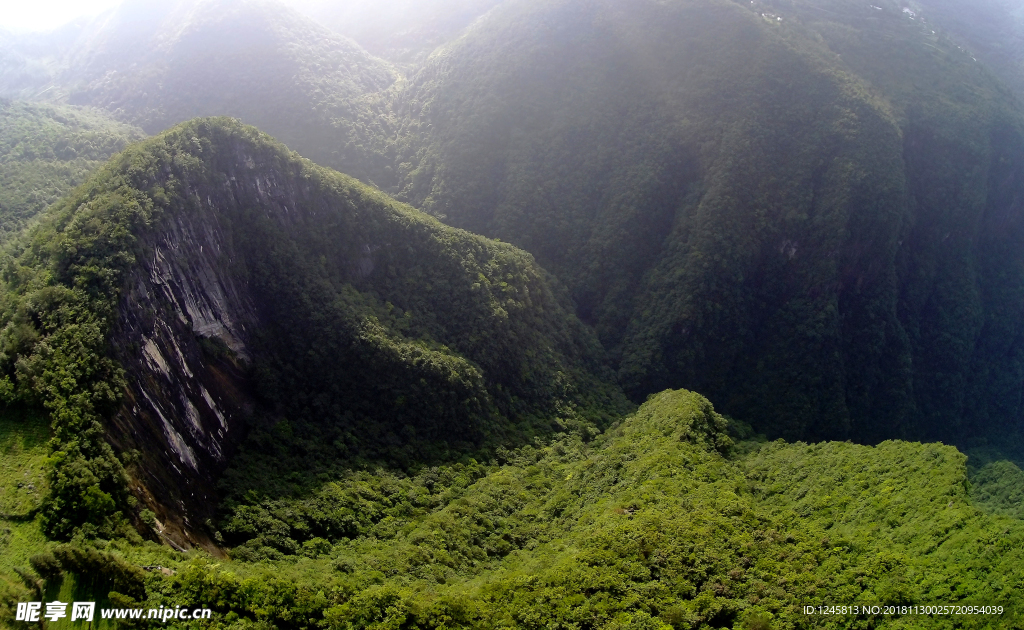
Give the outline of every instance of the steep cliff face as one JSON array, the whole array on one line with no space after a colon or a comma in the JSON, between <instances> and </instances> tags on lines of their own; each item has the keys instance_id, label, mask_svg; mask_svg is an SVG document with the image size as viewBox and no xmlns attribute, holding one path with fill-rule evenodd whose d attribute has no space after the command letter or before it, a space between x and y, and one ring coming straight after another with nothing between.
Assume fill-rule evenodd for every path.
<instances>
[{"instance_id":1,"label":"steep cliff face","mask_svg":"<svg viewBox=\"0 0 1024 630\"><path fill-rule=\"evenodd\" d=\"M232 276L230 263L241 255L226 236L230 233L210 199L193 215L168 218L157 232L147 238L151 252L129 275L111 338L119 362L126 368L128 387L124 402L110 425L109 438L122 451L135 448L141 455L133 491L156 513L158 532L177 546L211 543L195 527L211 516L217 504L212 481L223 468L244 431L244 418L252 413L255 404L247 372L252 332L260 328L259 314L247 281ZM202 343L220 342L227 351L219 354L203 350Z\"/></svg>"},{"instance_id":2,"label":"steep cliff face","mask_svg":"<svg viewBox=\"0 0 1024 630\"><path fill-rule=\"evenodd\" d=\"M709 397L721 411L788 439L853 439L871 442L899 436L962 441L1024 425L1021 274L1022 119L1020 106L970 55L892 2L814 1L595 2L515 0L491 11L421 69L395 98L395 110L420 121L422 131L401 167L405 187L398 194L451 224L522 246L568 285L583 320L593 325L618 366L620 383L636 401L665 388L686 387Z\"/></svg>"},{"instance_id":3,"label":"steep cliff face","mask_svg":"<svg viewBox=\"0 0 1024 630\"><path fill-rule=\"evenodd\" d=\"M603 363L600 345L572 314L566 300L526 252L448 227L342 175L312 165L254 129L227 119L207 119L185 124L125 152L59 208L31 236L21 264L41 270L23 302L37 304L32 296L59 288L63 299L44 313L72 305L95 330L106 330L110 358L123 369L91 377L98 401L111 399L110 390L122 390L120 406L99 423L126 465L132 494L156 514L156 531L175 546L212 545L204 524L218 506L213 484L249 432L277 432L268 452L251 445L242 448L260 470L303 472L348 459L405 465L513 442L565 422L600 422L626 407ZM19 383L34 388L44 405L73 404L87 380L61 381L57 390L30 375L53 373L47 335L71 334L66 318L58 314L52 327L25 335L38 340L26 349L16 345L14 323L5 328L5 366ZM106 494L117 495L113 461L98 449L88 465L107 475ZM68 524L107 502L99 499L79 506L74 518L54 508ZM71 373L103 358L86 355L68 368ZM75 416L91 417L103 407L90 401ZM75 454L78 442L69 434L66 449ZM43 366L30 374L26 364Z\"/></svg>"}]
</instances>

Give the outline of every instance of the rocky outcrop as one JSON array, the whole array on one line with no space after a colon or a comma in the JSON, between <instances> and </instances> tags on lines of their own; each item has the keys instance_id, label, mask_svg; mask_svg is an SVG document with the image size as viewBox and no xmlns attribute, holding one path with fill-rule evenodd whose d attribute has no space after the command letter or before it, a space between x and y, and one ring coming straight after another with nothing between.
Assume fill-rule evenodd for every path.
<instances>
[{"instance_id":1,"label":"rocky outcrop","mask_svg":"<svg viewBox=\"0 0 1024 630\"><path fill-rule=\"evenodd\" d=\"M108 425L108 438L119 452L133 453L131 492L157 516L157 533L172 546L217 548L209 524L217 504L216 482L254 421L272 427L281 420L302 423L305 437L338 449L336 455L409 462L504 442L546 417L586 416L597 403L609 419L626 403L620 392L610 386L600 347L527 253L438 223L343 175L314 166L249 127L221 118L184 124L124 155L136 197L153 206L153 215L135 230L134 262L126 269L110 335L114 356L126 372L127 389L120 409Z\"/></svg>"},{"instance_id":2,"label":"rocky outcrop","mask_svg":"<svg viewBox=\"0 0 1024 630\"><path fill-rule=\"evenodd\" d=\"M121 450L135 449L140 452L133 492L156 513L161 535L178 547L211 543L197 528L211 515L216 502L212 482L227 461L242 432L242 420L254 405L245 371L250 361L249 334L259 326L258 312L247 282L231 274L231 263L240 257L222 224L222 217L211 198L193 213L172 217L150 240L151 254L133 271L120 304L113 339L119 361L127 368L128 395L112 426L110 438Z\"/></svg>"}]
</instances>

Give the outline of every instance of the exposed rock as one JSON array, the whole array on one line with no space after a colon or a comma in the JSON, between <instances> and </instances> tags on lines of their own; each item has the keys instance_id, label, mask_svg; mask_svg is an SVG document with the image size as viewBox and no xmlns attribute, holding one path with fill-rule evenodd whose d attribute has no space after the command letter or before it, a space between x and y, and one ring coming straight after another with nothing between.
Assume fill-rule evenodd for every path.
<instances>
[{"instance_id":1,"label":"exposed rock","mask_svg":"<svg viewBox=\"0 0 1024 630\"><path fill-rule=\"evenodd\" d=\"M211 515L216 502L212 484L240 437L242 416L253 407L244 368L250 360L246 330L258 328L258 311L245 283L231 276L230 263L237 255L229 241L224 243L223 217L210 196L193 213L166 221L151 239L152 254L134 270L122 299L113 336L118 358L126 368L130 393L115 420L110 438L122 449L134 448L143 453L138 479L152 492L139 497L162 519L161 537L185 548L198 544L210 548L213 543L201 532L185 526L183 515L196 514L192 519L201 522ZM217 359L203 352L199 344L201 339L219 339L232 355Z\"/></svg>"},{"instance_id":2,"label":"exposed rock","mask_svg":"<svg viewBox=\"0 0 1024 630\"><path fill-rule=\"evenodd\" d=\"M155 218L136 234L135 258L125 277L110 335L114 356L126 372L127 390L118 413L108 425L108 438L118 451L138 451L137 463L130 468L132 492L159 520L154 534L176 548L199 546L218 551L202 524L212 518L218 501L214 485L247 432L250 419L307 419L307 432L341 426L361 457L386 457L402 444L396 434L444 449L480 448L487 440L507 440L521 424L587 407L596 399L626 408L621 392L607 388L608 373L598 343L571 314L564 297L549 287L547 277L524 252L445 226L339 174L319 169L239 123L220 119L188 123L141 146L142 158L127 155L124 162L150 160L131 186L156 200ZM256 372L276 383L277 373L290 382L271 395L256 387ZM401 324L388 322L392 308L404 313ZM315 398L318 406L292 405L294 400Z\"/></svg>"}]
</instances>

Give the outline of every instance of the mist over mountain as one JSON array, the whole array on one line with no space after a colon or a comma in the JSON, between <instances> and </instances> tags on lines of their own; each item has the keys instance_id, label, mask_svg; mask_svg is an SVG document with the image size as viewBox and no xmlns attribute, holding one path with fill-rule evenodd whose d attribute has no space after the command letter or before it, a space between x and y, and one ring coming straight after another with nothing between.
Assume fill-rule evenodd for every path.
<instances>
[{"instance_id":1,"label":"mist over mountain","mask_svg":"<svg viewBox=\"0 0 1024 630\"><path fill-rule=\"evenodd\" d=\"M383 24L400 33L402 20L422 25L424 7L382 6L376 22L360 18L356 5L334 5L335 23L379 31L353 34L405 60L401 71L289 9L270 3L189 2L160 7L127 4L84 31L50 90L73 103L95 104L152 132L195 115L228 114L265 129L313 160L364 179L456 226L511 242L533 253L569 287L580 317L594 327L617 367L620 383L635 400L666 387L693 387L733 414L776 436L874 440L901 436L962 441L1020 424L1021 362L1016 287L1020 237L1016 206L1020 144L1019 107L1005 87L931 17L933 9L836 1L825 3L534 3L448 5L416 43L422 53L446 32L449 39L419 66L384 44Z\"/></svg>"},{"instance_id":2,"label":"mist over mountain","mask_svg":"<svg viewBox=\"0 0 1024 630\"><path fill-rule=\"evenodd\" d=\"M196 116L230 115L259 126L313 158L362 177L367 169L347 158L363 157L351 130L370 117L365 96L385 90L397 77L388 64L367 53L358 45L278 3L269 1L197 0L157 3L141 0L125 3L102 16L39 38L24 37L30 44L9 45L0 79L0 94L102 108L118 119L155 133ZM19 62L18 57L30 56L37 49L41 57ZM43 46L50 40L60 42L59 46Z\"/></svg>"},{"instance_id":3,"label":"mist over mountain","mask_svg":"<svg viewBox=\"0 0 1024 630\"><path fill-rule=\"evenodd\" d=\"M54 56L44 98L97 106L152 133L194 115L227 114L257 125L316 161L356 176L456 226L514 243L532 253L569 288L578 316L593 328L612 358L621 385L635 401L666 387L691 387L710 396L722 409L775 436L875 440L901 436L969 442L1019 426L1021 417L1020 245L1020 107L1015 97L940 21L953 19L950 2L909 9L893 2L709 2L647 3L517 2L381 7L375 23L354 4L304 6L357 36L404 63L401 71L282 4L191 0L164 5L129 3L87 25L70 25L35 42ZM407 23L422 26L412 58L384 41ZM5 92L15 94L19 74L5 73ZM972 15L991 15L996 4L974 6ZM438 38L448 39L427 58L421 56Z\"/></svg>"},{"instance_id":4,"label":"mist over mountain","mask_svg":"<svg viewBox=\"0 0 1024 630\"><path fill-rule=\"evenodd\" d=\"M1024 93L1024 5L1014 0L983 0L967 3L948 0L927 0L913 7L918 11L923 11L932 28L940 28L975 57L1002 80L1019 96Z\"/></svg>"},{"instance_id":5,"label":"mist over mountain","mask_svg":"<svg viewBox=\"0 0 1024 630\"><path fill-rule=\"evenodd\" d=\"M1024 612L1020 555L1024 401L1024 131L1015 7L1001 2L814 0L479 0L361 3L182 0L158 5L132 0L112 11L43 35L0 34L0 162L0 458L0 624L14 618L17 602L82 594L110 607L211 606L215 628L798 628L817 623L802 607L813 603L958 604L987 607L969 619L899 613L830 618L837 627L1017 627Z\"/></svg>"},{"instance_id":6,"label":"mist over mountain","mask_svg":"<svg viewBox=\"0 0 1024 630\"><path fill-rule=\"evenodd\" d=\"M436 48L459 36L462 31L493 8L500 5L505 0L384 0L370 4L354 0L292 0L289 5L337 32L351 38L371 53L401 65L411 67L423 62Z\"/></svg>"},{"instance_id":7,"label":"mist over mountain","mask_svg":"<svg viewBox=\"0 0 1024 630\"><path fill-rule=\"evenodd\" d=\"M687 386L708 394L722 409L777 435L869 438L917 435L950 438L1018 424L1019 373L1020 197L1020 105L971 57L890 2L879 8L846 1L815 5L708 3L642 4L558 2L501 7L431 61L396 100L395 110L417 112L429 130L421 160L408 162L403 197L461 227L517 243L567 282L583 319L592 325L619 361L620 382L637 399L667 386Z\"/></svg>"}]
</instances>

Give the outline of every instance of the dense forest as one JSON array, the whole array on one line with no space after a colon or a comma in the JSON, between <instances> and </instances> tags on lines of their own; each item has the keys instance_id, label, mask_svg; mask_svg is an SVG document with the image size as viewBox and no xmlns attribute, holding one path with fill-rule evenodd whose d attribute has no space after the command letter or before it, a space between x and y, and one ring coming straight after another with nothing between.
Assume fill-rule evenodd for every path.
<instances>
[{"instance_id":1,"label":"dense forest","mask_svg":"<svg viewBox=\"0 0 1024 630\"><path fill-rule=\"evenodd\" d=\"M582 3L575 0L454 3L424 21L397 0L383 7L377 21L357 19L358 5L306 3L317 16L395 60L380 59L298 13L263 3L188 2L157 8L133 1L77 30L35 66L23 59L30 47L14 42L2 83L9 94L44 89L56 100L102 107L151 134L194 115L230 114L267 131L314 161L350 174L456 226L524 247L567 286L579 317L596 331L626 392L636 402L666 387L687 387L706 394L724 411L775 437L873 440L898 437L948 440L972 448L998 439L1022 420L1022 337L1013 315L1021 310L1021 229L1015 211L1022 141L1018 100L961 44L971 28L984 31L995 5L978 5L978 23L952 21L948 2L906 10L896 2L762 2ZM130 56L144 37L157 42ZM429 57L420 54L447 36ZM424 27L407 30L403 19Z\"/></svg>"},{"instance_id":2,"label":"dense forest","mask_svg":"<svg viewBox=\"0 0 1024 630\"><path fill-rule=\"evenodd\" d=\"M159 438L137 436L147 411L166 422L162 398L173 401L190 388L166 364L180 359L185 375L203 382L201 397L215 416L223 384L203 380L204 362L228 363L244 374L239 387L255 391L247 424L253 445L238 461L278 459L277 473L330 474L333 462L377 461L405 467L451 457L450 449L467 453L549 432L562 424L601 428L629 406L610 382L598 342L566 309L564 299L525 252L442 225L347 178L305 162L251 127L216 119L188 123L123 152L81 188L58 204L10 250L2 355L3 381L10 404L40 404L51 412L57 458L80 459L75 476L65 476L42 511L49 535L67 538L82 524L110 529L117 504L119 466L100 435L103 409L121 398L126 385L133 404L131 435L110 435L122 450L151 451L138 464L145 468L188 464L204 482L218 472L195 461L204 441L189 424L167 431L165 448L181 458L169 462L152 453ZM216 274L215 314L203 320L201 288L186 284L192 275ZM178 413L192 417L204 403L188 401ZM224 439L240 430L228 424L218 431ZM216 233L216 240L194 242L205 234ZM191 327L176 327L175 321L188 318ZM275 477L251 473L264 484ZM150 264L173 256L167 267Z\"/></svg>"},{"instance_id":3,"label":"dense forest","mask_svg":"<svg viewBox=\"0 0 1024 630\"><path fill-rule=\"evenodd\" d=\"M633 415L592 441L564 433L542 444L504 452L490 464L468 461L424 468L411 476L380 470L350 471L310 493L234 506L221 527L235 559L227 564L201 554L179 554L165 546L121 539L83 547L81 542L55 545L29 559L34 573L45 578L43 599L101 595L101 605L162 607L205 605L217 610L216 620L179 627L252 628L704 628L897 627L960 628L1020 627L1021 544L1024 528L1018 518L985 514L970 502L964 456L949 446L887 442L871 447L842 443L755 443L728 436L729 423L701 396L685 391L669 391L652 398ZM837 601L866 605L941 602L1004 607L1001 616L844 615L810 621L801 607ZM10 597L31 597L12 584Z\"/></svg>"},{"instance_id":4,"label":"dense forest","mask_svg":"<svg viewBox=\"0 0 1024 630\"><path fill-rule=\"evenodd\" d=\"M617 2L507 5L437 58L402 98L401 107L429 103L429 142L398 195L456 225L521 245L568 284L583 320L592 324L616 360L622 386L635 400L666 387L683 385L706 394L723 410L777 436L871 440L898 437L959 440L989 427L995 436L1020 419L1019 392L1020 356L1021 227L1016 204L1022 145L1019 104L967 54L891 4L878 9L852 2L831 2L828 13L804 4L648 3L627 8Z\"/></svg>"},{"instance_id":5,"label":"dense forest","mask_svg":"<svg viewBox=\"0 0 1024 630\"><path fill-rule=\"evenodd\" d=\"M65 106L39 105L0 99L0 213L0 238L5 240L25 227L26 223L77 185L113 155L144 136L141 130L116 122L99 110L90 110Z\"/></svg>"},{"instance_id":6,"label":"dense forest","mask_svg":"<svg viewBox=\"0 0 1024 630\"><path fill-rule=\"evenodd\" d=\"M18 602L95 600L100 608L209 607L215 616L204 622L98 621L94 627L333 628L1024 628L1024 471L1024 119L1020 12L1004 2L812 0L492 0L355 2L191 0L160 4L131 0L43 35L0 32L0 623L15 626ZM970 616L908 610L811 616L804 606L998 606Z\"/></svg>"}]
</instances>

